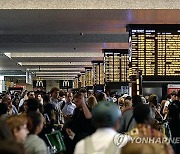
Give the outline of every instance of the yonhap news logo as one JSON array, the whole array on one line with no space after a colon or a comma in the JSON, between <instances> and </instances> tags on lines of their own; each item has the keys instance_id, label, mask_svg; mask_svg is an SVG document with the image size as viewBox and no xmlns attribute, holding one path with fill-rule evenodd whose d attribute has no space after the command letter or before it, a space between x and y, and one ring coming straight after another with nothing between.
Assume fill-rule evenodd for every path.
<instances>
[{"instance_id":1,"label":"yonhap news logo","mask_svg":"<svg viewBox=\"0 0 180 154\"><path fill-rule=\"evenodd\" d=\"M130 140L131 142L131 137L129 135L125 134L116 134L114 137L113 141L116 146L116 147L121 148L126 145Z\"/></svg>"},{"instance_id":2,"label":"yonhap news logo","mask_svg":"<svg viewBox=\"0 0 180 154\"><path fill-rule=\"evenodd\" d=\"M132 137L126 134L116 134L114 137L113 141L116 146L117 147L121 148L127 144L128 142L130 143L134 143L139 144L141 143L146 144L150 143L148 144L169 144L171 143L176 144L180 144L180 137L166 138L168 137L137 137L139 136L135 137Z\"/></svg>"}]
</instances>

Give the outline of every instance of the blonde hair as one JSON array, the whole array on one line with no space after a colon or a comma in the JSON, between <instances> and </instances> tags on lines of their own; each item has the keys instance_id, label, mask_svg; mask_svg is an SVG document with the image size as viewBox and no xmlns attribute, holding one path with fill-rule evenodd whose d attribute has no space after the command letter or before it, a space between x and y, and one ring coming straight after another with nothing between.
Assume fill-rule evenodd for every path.
<instances>
[{"instance_id":1,"label":"blonde hair","mask_svg":"<svg viewBox=\"0 0 180 154\"><path fill-rule=\"evenodd\" d=\"M15 115L11 116L8 120L7 118L7 123L13 135L14 135L14 129L20 130L22 125L23 127L26 123L27 125L27 118L26 114L21 114L19 115Z\"/></svg>"},{"instance_id":2,"label":"blonde hair","mask_svg":"<svg viewBox=\"0 0 180 154\"><path fill-rule=\"evenodd\" d=\"M119 97L118 99L118 103L119 107L120 105L124 105L124 99L121 97Z\"/></svg>"},{"instance_id":3,"label":"blonde hair","mask_svg":"<svg viewBox=\"0 0 180 154\"><path fill-rule=\"evenodd\" d=\"M132 107L132 103L130 103L130 100L125 100L124 102L124 106L127 107Z\"/></svg>"},{"instance_id":4,"label":"blonde hair","mask_svg":"<svg viewBox=\"0 0 180 154\"><path fill-rule=\"evenodd\" d=\"M93 109L95 105L96 106L98 104L96 98L94 96L90 96L87 101L88 105L88 107L92 109L92 107Z\"/></svg>"}]
</instances>

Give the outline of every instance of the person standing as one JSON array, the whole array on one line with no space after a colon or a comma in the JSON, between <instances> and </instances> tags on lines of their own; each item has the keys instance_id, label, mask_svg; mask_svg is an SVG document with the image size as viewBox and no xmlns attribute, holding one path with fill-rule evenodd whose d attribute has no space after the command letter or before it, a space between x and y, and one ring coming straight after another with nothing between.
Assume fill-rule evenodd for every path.
<instances>
[{"instance_id":1,"label":"person standing","mask_svg":"<svg viewBox=\"0 0 180 154\"><path fill-rule=\"evenodd\" d=\"M167 154L174 154L174 152L171 146L168 142L168 140L166 136L164 134L157 130L152 128L151 124L152 118L151 111L149 106L145 104L137 104L134 109L133 112L134 119L135 119L137 124L136 127L129 131L128 132L127 134L131 136L134 139L139 138L142 142L143 144L143 139L148 139L149 142L146 144L153 143L159 145L159 148L162 148L166 150ZM158 140L159 141L158 143L154 142ZM136 141L135 139L134 141Z\"/></svg>"},{"instance_id":2,"label":"person standing","mask_svg":"<svg viewBox=\"0 0 180 154\"><path fill-rule=\"evenodd\" d=\"M4 96L3 102L6 103L7 103L8 107L8 114L11 115L18 114L18 112L16 108L12 103L11 97L9 95L5 95L7 96Z\"/></svg>"},{"instance_id":3,"label":"person standing","mask_svg":"<svg viewBox=\"0 0 180 154\"><path fill-rule=\"evenodd\" d=\"M28 125L29 134L25 141L25 147L27 151L27 154L48 154L47 147L45 143L38 135L42 130L43 128L44 119L42 115L38 112L29 112L27 115L28 120L28 124L27 127Z\"/></svg>"},{"instance_id":4,"label":"person standing","mask_svg":"<svg viewBox=\"0 0 180 154\"><path fill-rule=\"evenodd\" d=\"M80 93L78 93L74 95L74 102L76 106L75 110L74 111L74 115L73 113L72 119L68 124L65 129L69 137L70 139L71 137L72 142L71 146L69 148L73 149L72 150L72 151L68 153L73 153L76 143L87 136L93 133L93 128L91 124L91 119L92 115L86 104L84 95Z\"/></svg>"},{"instance_id":5,"label":"person standing","mask_svg":"<svg viewBox=\"0 0 180 154\"><path fill-rule=\"evenodd\" d=\"M106 101L106 102L101 103L94 107L92 111L92 121L94 125L97 129L96 132L82 140L77 143L74 154L86 154L97 153L118 154L120 153L120 148L115 145L114 142L114 138L117 133L116 131L119 129L120 120L121 112L116 104L112 103L110 103Z\"/></svg>"},{"instance_id":6,"label":"person standing","mask_svg":"<svg viewBox=\"0 0 180 154\"><path fill-rule=\"evenodd\" d=\"M72 101L73 99L73 95L70 91L68 94L67 92L66 100L65 104L62 110L63 115L66 117L68 116L72 116L75 108L76 108L76 106Z\"/></svg>"},{"instance_id":7,"label":"person standing","mask_svg":"<svg viewBox=\"0 0 180 154\"><path fill-rule=\"evenodd\" d=\"M50 98L50 102L53 106L54 110L55 108L56 114L55 112L56 116L56 121L57 119L56 123L59 124L63 123L62 111L61 110L62 102L58 99L59 97L59 88L55 87L53 87L50 92L51 96Z\"/></svg>"}]
</instances>

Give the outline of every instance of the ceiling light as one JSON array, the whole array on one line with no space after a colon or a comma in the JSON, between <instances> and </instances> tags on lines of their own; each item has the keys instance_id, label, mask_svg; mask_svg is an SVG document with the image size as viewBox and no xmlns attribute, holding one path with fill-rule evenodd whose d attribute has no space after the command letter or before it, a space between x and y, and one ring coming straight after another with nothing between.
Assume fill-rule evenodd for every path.
<instances>
[{"instance_id":1,"label":"ceiling light","mask_svg":"<svg viewBox=\"0 0 180 154\"><path fill-rule=\"evenodd\" d=\"M54 65L57 66L57 65L61 66L59 65L64 66L73 65L82 66L80 65L84 66L88 66L87 65L91 66L93 64L90 62L71 62L71 64L68 62L19 62L23 65L30 65L34 66L32 65L36 66L34 65L43 66Z\"/></svg>"},{"instance_id":2,"label":"ceiling light","mask_svg":"<svg viewBox=\"0 0 180 154\"><path fill-rule=\"evenodd\" d=\"M4 53L4 55L11 59L13 59L11 57L11 53Z\"/></svg>"}]
</instances>

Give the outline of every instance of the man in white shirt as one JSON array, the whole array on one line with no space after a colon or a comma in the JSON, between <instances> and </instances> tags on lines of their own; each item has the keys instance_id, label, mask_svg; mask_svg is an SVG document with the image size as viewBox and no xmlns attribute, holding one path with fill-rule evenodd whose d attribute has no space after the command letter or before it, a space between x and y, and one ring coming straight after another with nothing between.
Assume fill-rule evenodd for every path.
<instances>
[{"instance_id":1,"label":"man in white shirt","mask_svg":"<svg viewBox=\"0 0 180 154\"><path fill-rule=\"evenodd\" d=\"M168 97L163 109L163 113L165 116L164 117L164 121L167 117L168 111L168 107L170 104L171 103L177 99L177 94L174 90L171 94L171 97L168 101Z\"/></svg>"},{"instance_id":2,"label":"man in white shirt","mask_svg":"<svg viewBox=\"0 0 180 154\"><path fill-rule=\"evenodd\" d=\"M76 106L73 102L72 104L73 96L73 95L70 91L68 94L67 92L66 101L66 102L62 110L63 115L65 116L69 116L73 115L74 110L76 107Z\"/></svg>"},{"instance_id":3,"label":"man in white shirt","mask_svg":"<svg viewBox=\"0 0 180 154\"><path fill-rule=\"evenodd\" d=\"M75 148L75 150L74 154L89 154L93 153L112 154L110 153L116 154L120 154L120 148L117 147L113 141L114 141L114 138L117 134L116 130L118 130L119 126L119 120L121 115L121 111L118 108L116 104L107 102L104 102L97 105L97 106L93 108L92 113L92 121L94 125L97 129L95 133L94 133L90 136L78 142Z\"/></svg>"}]
</instances>

